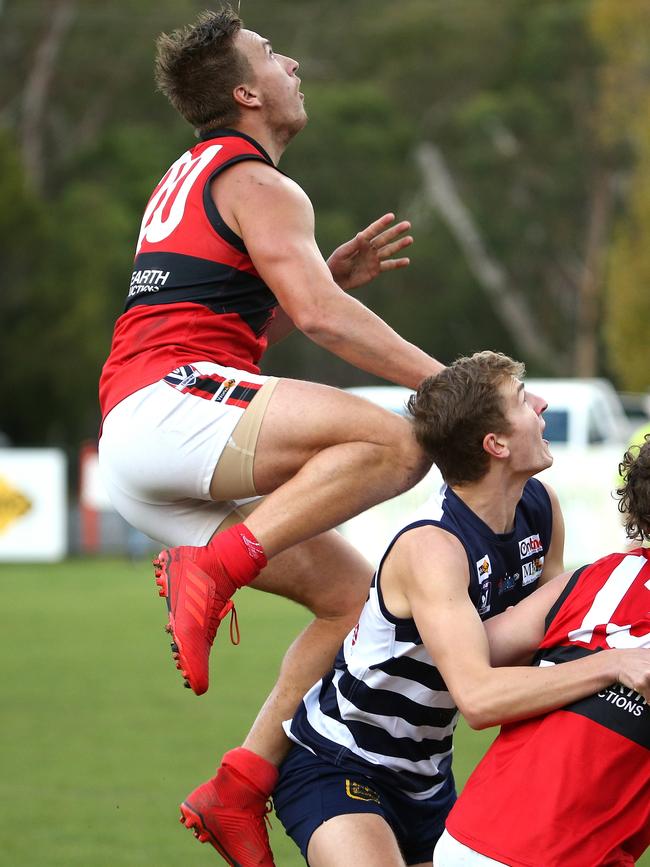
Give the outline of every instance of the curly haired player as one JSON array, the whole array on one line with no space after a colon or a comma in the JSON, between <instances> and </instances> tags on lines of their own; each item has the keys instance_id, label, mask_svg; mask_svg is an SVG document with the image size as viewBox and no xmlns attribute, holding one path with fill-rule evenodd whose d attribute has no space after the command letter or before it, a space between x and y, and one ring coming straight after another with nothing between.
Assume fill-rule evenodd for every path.
<instances>
[{"instance_id":1,"label":"curly haired player","mask_svg":"<svg viewBox=\"0 0 650 867\"><path fill-rule=\"evenodd\" d=\"M608 684L592 694L545 715L505 725L469 779L447 822L447 829L435 850L434 867L485 867L504 864L519 867L542 863L547 867L598 867L602 865L633 865L650 843L650 676L646 662L645 674L640 666L636 680ZM504 647L523 656L536 651L535 664L563 668L567 660L611 655L611 649L637 648L650 660L650 547L641 547L622 553L611 554L556 581L509 612L486 625L491 647L498 655ZM628 538L641 543L650 541L650 433L641 445L627 450L620 468L623 483L618 492Z\"/></svg>"}]
</instances>

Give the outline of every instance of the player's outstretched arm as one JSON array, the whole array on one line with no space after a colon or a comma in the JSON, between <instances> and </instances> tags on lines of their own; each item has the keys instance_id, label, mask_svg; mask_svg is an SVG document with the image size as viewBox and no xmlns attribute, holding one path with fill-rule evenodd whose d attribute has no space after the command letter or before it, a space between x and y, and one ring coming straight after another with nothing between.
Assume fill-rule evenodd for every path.
<instances>
[{"instance_id":1,"label":"player's outstretched arm","mask_svg":"<svg viewBox=\"0 0 650 867\"><path fill-rule=\"evenodd\" d=\"M338 247L328 258L327 263L334 280L344 291L351 291L370 282L382 273L406 267L411 263L409 257L396 256L413 243L413 236L406 234L412 226L408 221L395 222L395 214L387 213L357 234L354 238Z\"/></svg>"},{"instance_id":2,"label":"player's outstretched arm","mask_svg":"<svg viewBox=\"0 0 650 867\"><path fill-rule=\"evenodd\" d=\"M409 258L395 255L414 243L412 236L405 234L410 228L410 223L406 221L395 222L395 214L388 213L372 223L350 240L336 248L327 261L332 277L339 287L345 291L352 291L370 282L382 273L393 270L406 267L411 263ZM267 332L268 344L272 345L283 339L295 329L295 324L281 307L276 309L276 314L272 323Z\"/></svg>"},{"instance_id":3,"label":"player's outstretched arm","mask_svg":"<svg viewBox=\"0 0 650 867\"><path fill-rule=\"evenodd\" d=\"M342 291L335 281L315 242L313 209L306 195L296 184L262 163L245 162L230 169L219 180L217 204L223 217L242 238L259 274L276 296L287 317L314 342L357 367L399 385L416 388L424 377L440 372L443 365L415 346L402 338L382 320L356 299Z\"/></svg>"},{"instance_id":4,"label":"player's outstretched arm","mask_svg":"<svg viewBox=\"0 0 650 867\"><path fill-rule=\"evenodd\" d=\"M564 589L572 573L568 570L540 585L536 591L504 612L489 619L483 624L489 643L491 665L494 667L524 665L530 664L544 636L546 616Z\"/></svg>"},{"instance_id":5,"label":"player's outstretched arm","mask_svg":"<svg viewBox=\"0 0 650 867\"><path fill-rule=\"evenodd\" d=\"M492 667L487 633L467 593L469 577L467 559L464 549L455 537L437 528L423 527L412 530L400 537L384 569L382 580L385 601L391 611L399 616L409 616L404 612L410 609L426 647L441 673L456 703L471 727L478 729L534 716L557 708L591 694L618 681L638 691L647 699L650 695L650 650L610 650L559 665L547 667L518 666ZM396 582L401 587L405 608L395 612L387 585ZM538 629L538 640L544 635Z\"/></svg>"}]
</instances>

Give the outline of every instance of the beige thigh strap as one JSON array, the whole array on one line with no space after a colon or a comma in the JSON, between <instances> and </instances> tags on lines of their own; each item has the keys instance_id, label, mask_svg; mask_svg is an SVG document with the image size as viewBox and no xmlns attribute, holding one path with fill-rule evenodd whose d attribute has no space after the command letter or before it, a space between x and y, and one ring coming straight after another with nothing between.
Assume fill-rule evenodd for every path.
<instances>
[{"instance_id":1,"label":"beige thigh strap","mask_svg":"<svg viewBox=\"0 0 650 867\"><path fill-rule=\"evenodd\" d=\"M233 499L242 499L256 495L253 478L254 458L259 432L265 412L273 392L279 380L277 377L269 377L261 387L235 427L214 471L210 486L211 494L215 500L222 501Z\"/></svg>"},{"instance_id":2,"label":"beige thigh strap","mask_svg":"<svg viewBox=\"0 0 650 867\"><path fill-rule=\"evenodd\" d=\"M253 501L236 506L223 520L216 529L215 533L220 532L230 527L243 522L260 504L264 498L261 497Z\"/></svg>"}]
</instances>

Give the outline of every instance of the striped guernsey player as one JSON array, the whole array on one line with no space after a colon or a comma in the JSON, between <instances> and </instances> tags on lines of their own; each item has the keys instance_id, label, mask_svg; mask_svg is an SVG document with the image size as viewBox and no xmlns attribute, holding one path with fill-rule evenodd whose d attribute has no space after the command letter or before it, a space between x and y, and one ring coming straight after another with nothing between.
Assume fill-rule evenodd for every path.
<instances>
[{"instance_id":1,"label":"striped guernsey player","mask_svg":"<svg viewBox=\"0 0 650 867\"><path fill-rule=\"evenodd\" d=\"M469 779L448 819L447 829L434 851L434 867L487 867L493 865L564 867L599 867L603 865L633 865L650 845L650 678L647 664L634 681L605 686L591 695L545 715L507 724ZM494 660L520 655L523 661L536 652L537 665L554 665L582 657L613 648L645 648L646 660L650 654L650 547L642 547L606 556L588 566L555 579L519 605L489 622L486 628ZM650 541L650 433L642 444L627 451L621 465L622 485L618 492L628 538L637 542Z\"/></svg>"},{"instance_id":2,"label":"striped guernsey player","mask_svg":"<svg viewBox=\"0 0 650 867\"><path fill-rule=\"evenodd\" d=\"M101 467L114 505L131 524L169 546L156 560L157 582L167 602L173 653L186 684L199 695L208 689L208 658L219 622L233 607L231 596L244 584L295 599L310 608L317 618L286 655L278 683L242 747L229 752L218 775L189 798L182 815L202 840L208 839L230 864L272 865L264 821L266 802L288 745L280 722L292 714L305 690L331 665L336 649L360 611L372 574L370 566L332 528L370 506L410 488L426 471L427 463L406 420L342 391L313 383L262 376L258 364L266 347L296 327L318 344L356 367L412 389L443 365L404 339L348 293L381 273L409 264L402 252L411 242L408 224L386 214L324 260L315 244L313 207L302 189L276 168L284 149L307 122L296 61L273 51L270 41L243 27L231 9L203 13L194 25L159 38L156 65L157 84L181 115L197 129L199 141L173 163L154 190L144 213L126 306L118 321L99 387L104 426L99 446ZM196 812L211 819L205 828Z\"/></svg>"},{"instance_id":3,"label":"striped guernsey player","mask_svg":"<svg viewBox=\"0 0 650 867\"><path fill-rule=\"evenodd\" d=\"M421 385L410 405L420 443L438 465L447 484L442 493L398 533L381 560L358 624L346 637L333 670L308 692L286 730L296 745L282 765L274 797L276 812L312 867L345 867L351 851L355 862L393 867L431 865L434 846L455 798L451 766L453 734L459 709L475 729L535 715L604 688L618 680L633 688L642 660L634 649L594 655L551 668L493 667L483 621L509 609L562 570L563 523L556 497L535 475L553 462L543 435L545 401L524 389L523 367L502 354L484 352L459 360Z\"/></svg>"}]
</instances>

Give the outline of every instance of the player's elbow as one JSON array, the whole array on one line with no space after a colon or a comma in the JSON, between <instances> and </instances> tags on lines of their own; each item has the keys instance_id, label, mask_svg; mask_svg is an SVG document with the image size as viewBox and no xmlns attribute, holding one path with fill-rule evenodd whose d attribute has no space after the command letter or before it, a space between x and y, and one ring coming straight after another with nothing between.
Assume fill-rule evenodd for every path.
<instances>
[{"instance_id":1,"label":"player's elbow","mask_svg":"<svg viewBox=\"0 0 650 867\"><path fill-rule=\"evenodd\" d=\"M307 336L312 339L326 330L325 325L324 318L318 309L310 308L308 309L302 309L296 312L296 315L292 317L297 328Z\"/></svg>"},{"instance_id":2,"label":"player's elbow","mask_svg":"<svg viewBox=\"0 0 650 867\"><path fill-rule=\"evenodd\" d=\"M488 728L496 723L487 715L473 710L460 710L466 722L471 729L478 731Z\"/></svg>"},{"instance_id":3,"label":"player's elbow","mask_svg":"<svg viewBox=\"0 0 650 867\"><path fill-rule=\"evenodd\" d=\"M482 730L498 723L494 707L490 701L488 696L482 695L480 690L465 695L457 699L458 707L467 724L474 730Z\"/></svg>"},{"instance_id":4,"label":"player's elbow","mask_svg":"<svg viewBox=\"0 0 650 867\"><path fill-rule=\"evenodd\" d=\"M311 340L320 345L324 345L328 346L337 340L339 335L335 326L334 319L328 315L324 309L317 306L311 306L308 308L298 311L293 320L297 328Z\"/></svg>"}]
</instances>

